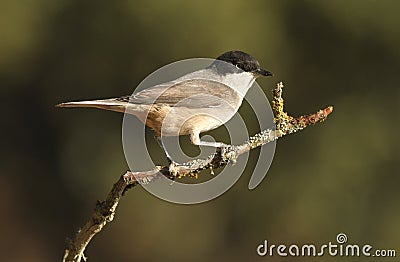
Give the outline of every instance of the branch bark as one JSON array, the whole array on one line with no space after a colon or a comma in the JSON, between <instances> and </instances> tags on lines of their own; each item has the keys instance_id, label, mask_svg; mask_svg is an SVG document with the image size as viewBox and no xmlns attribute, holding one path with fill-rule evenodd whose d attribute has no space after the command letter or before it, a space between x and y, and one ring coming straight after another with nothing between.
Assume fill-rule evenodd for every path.
<instances>
[{"instance_id":1,"label":"branch bark","mask_svg":"<svg viewBox=\"0 0 400 262\"><path fill-rule=\"evenodd\" d=\"M122 196L126 193L127 190L141 183L149 183L161 176L165 176L171 179L180 178L186 176L197 177L201 170L209 169L213 170L235 162L240 155L253 149L273 141L281 137L301 130L316 123L324 121L333 110L333 106L329 106L313 114L301 116L296 118L289 115L284 111L284 101L282 97L283 83L279 82L273 92L273 99L272 104L276 129L271 129L265 130L253 136L247 141L240 145L231 145L218 149L217 152L204 159L199 159L180 164L175 162L169 166L156 166L153 170L138 172L132 172L128 171L118 179L104 201L98 201L90 219L86 223L76 234L73 240L69 241L68 246L65 251L63 261L71 261L75 262L86 261L84 254L85 249L95 235L100 232L107 223L112 221L115 215L116 209Z\"/></svg>"}]
</instances>

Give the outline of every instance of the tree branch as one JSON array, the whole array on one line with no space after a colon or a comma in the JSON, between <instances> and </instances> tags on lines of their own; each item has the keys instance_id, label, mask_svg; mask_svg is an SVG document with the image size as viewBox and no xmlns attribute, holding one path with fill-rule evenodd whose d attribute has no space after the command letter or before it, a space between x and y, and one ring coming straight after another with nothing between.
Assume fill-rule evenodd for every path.
<instances>
[{"instance_id":1,"label":"tree branch","mask_svg":"<svg viewBox=\"0 0 400 262\"><path fill-rule=\"evenodd\" d=\"M85 249L93 237L102 230L105 225L113 220L119 201L126 191L140 183L149 183L161 176L165 176L171 179L180 178L187 176L197 178L198 174L201 170L209 169L211 170L222 167L235 162L240 155L253 149L273 141L285 135L296 132L316 123L324 121L333 110L333 106L329 106L313 114L302 116L296 118L288 115L284 110L284 101L282 97L283 83L279 82L273 92L273 97L272 106L274 114L275 130L271 129L265 130L253 136L247 141L240 145L231 145L217 149L217 152L204 159L197 159L183 164L173 163L169 167L163 166L156 166L153 170L138 172L132 172L128 171L123 175L119 179L113 186L111 190L108 194L106 200L98 202L89 221L78 231L74 239L68 242L68 246L65 251L63 261L73 261L79 262L83 260L86 261L84 254Z\"/></svg>"}]
</instances>

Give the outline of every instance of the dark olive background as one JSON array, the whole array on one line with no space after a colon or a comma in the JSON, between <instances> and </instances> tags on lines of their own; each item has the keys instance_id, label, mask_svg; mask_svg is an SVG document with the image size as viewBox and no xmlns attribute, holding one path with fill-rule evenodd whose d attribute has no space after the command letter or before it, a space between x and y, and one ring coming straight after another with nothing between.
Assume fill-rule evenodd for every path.
<instances>
[{"instance_id":1,"label":"dark olive background","mask_svg":"<svg viewBox=\"0 0 400 262\"><path fill-rule=\"evenodd\" d=\"M121 201L115 220L93 239L86 252L91 261L292 261L278 256L258 258L255 248L265 239L274 244L311 243L321 245L335 240L337 233L346 232L350 243L370 244L377 248L394 248L400 253L399 127L400 3L396 1L132 1L27 0L17 1L5 0L0 5L0 62L2 137L0 174L0 197L2 205L0 231L1 261L61 261L66 241L89 217L97 199L103 199L113 183L128 169L123 153L121 138L122 114L96 110L70 110L54 108L56 103L73 100L111 97L132 93L137 84L151 72L171 62L194 57L213 57L232 49L243 50L255 56L265 68L274 72L274 77L257 81L271 98L270 91L279 80L285 83L286 110L296 115L312 112L331 104L336 108L329 120L278 141L275 158L265 180L253 192L247 189L250 173L244 174L236 185L221 197L203 204L186 206L168 203L154 197L139 187L132 190ZM333 261L337 259L325 255L321 260ZM295 261L310 261L306 256Z\"/></svg>"}]
</instances>

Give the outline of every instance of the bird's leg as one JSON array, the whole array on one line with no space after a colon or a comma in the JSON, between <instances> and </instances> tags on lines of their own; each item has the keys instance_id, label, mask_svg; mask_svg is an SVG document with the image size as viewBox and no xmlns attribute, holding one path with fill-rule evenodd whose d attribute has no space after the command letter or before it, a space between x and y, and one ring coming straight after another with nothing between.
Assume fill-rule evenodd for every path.
<instances>
[{"instance_id":1,"label":"bird's leg","mask_svg":"<svg viewBox=\"0 0 400 262\"><path fill-rule=\"evenodd\" d=\"M162 141L161 137L154 134L154 136L158 144L163 150L167 158L169 165L172 165L170 164L175 163L172 159L167 150L164 146Z\"/></svg>"},{"instance_id":2,"label":"bird's leg","mask_svg":"<svg viewBox=\"0 0 400 262\"><path fill-rule=\"evenodd\" d=\"M221 142L214 142L204 141L200 140L200 138L199 133L193 133L190 135L190 139L193 144L199 146L206 146L220 148L226 147L227 145Z\"/></svg>"},{"instance_id":3,"label":"bird's leg","mask_svg":"<svg viewBox=\"0 0 400 262\"><path fill-rule=\"evenodd\" d=\"M156 140L159 145L163 150L167 158L169 167L169 170L174 177L178 175L177 170L176 172L175 168L177 165L178 164L174 161L173 161L166 148L165 148L163 143L161 137L155 135Z\"/></svg>"},{"instance_id":4,"label":"bird's leg","mask_svg":"<svg viewBox=\"0 0 400 262\"><path fill-rule=\"evenodd\" d=\"M194 145L203 146L213 147L217 148L226 147L227 145L221 142L217 142L201 141L201 140L196 144Z\"/></svg>"},{"instance_id":5,"label":"bird's leg","mask_svg":"<svg viewBox=\"0 0 400 262\"><path fill-rule=\"evenodd\" d=\"M154 136L158 144L163 150L167 158L169 167L169 170L173 176L171 179L175 179L174 178L177 174L177 173L175 169L177 163L173 161L171 157L164 146L162 141L161 137L158 136L154 134Z\"/></svg>"}]
</instances>

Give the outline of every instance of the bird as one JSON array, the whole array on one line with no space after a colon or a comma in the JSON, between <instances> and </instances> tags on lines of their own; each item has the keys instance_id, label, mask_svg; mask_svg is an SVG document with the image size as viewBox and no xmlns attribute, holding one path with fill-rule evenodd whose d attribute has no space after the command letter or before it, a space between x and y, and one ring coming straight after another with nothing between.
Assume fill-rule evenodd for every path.
<instances>
[{"instance_id":1,"label":"bird","mask_svg":"<svg viewBox=\"0 0 400 262\"><path fill-rule=\"evenodd\" d=\"M274 75L269 71L263 69L257 59L243 51L233 50L224 53L216 58L208 67L191 72L174 80L152 86L133 94L115 98L95 100L59 103L56 107L79 107L96 108L134 115L142 122L153 130L157 141L164 150L169 162L174 163L162 142L162 137L171 136L189 135L191 143L197 146L207 146L219 148L226 146L224 143L204 141L199 138L201 133L215 129L229 121L239 109L246 94L256 79L261 76L267 77Z\"/></svg>"}]
</instances>

